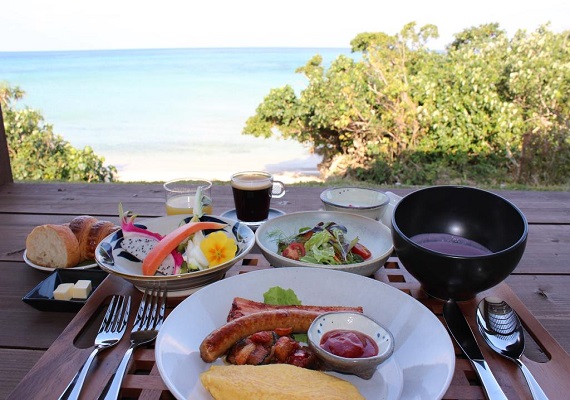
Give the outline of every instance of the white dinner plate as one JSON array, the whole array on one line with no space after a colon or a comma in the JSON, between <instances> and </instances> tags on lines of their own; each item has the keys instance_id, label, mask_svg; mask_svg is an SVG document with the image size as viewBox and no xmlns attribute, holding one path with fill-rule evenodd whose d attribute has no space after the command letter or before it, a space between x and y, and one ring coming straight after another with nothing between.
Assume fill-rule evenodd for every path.
<instances>
[{"instance_id":1,"label":"white dinner plate","mask_svg":"<svg viewBox=\"0 0 570 400\"><path fill-rule=\"evenodd\" d=\"M52 272L57 268L41 266L31 261L27 256L27 250L25 250L23 254L23 258L26 263L33 268L44 271ZM77 266L67 268L67 269L78 270L82 270L94 268L99 265L93 260L88 260L78 264Z\"/></svg>"},{"instance_id":2,"label":"white dinner plate","mask_svg":"<svg viewBox=\"0 0 570 400\"><path fill-rule=\"evenodd\" d=\"M453 345L445 328L432 312L415 299L399 290L376 280L347 272L321 269L287 268L272 268L234 276L217 282L201 289L178 305L167 318L160 331L155 344L156 361L160 374L166 385L177 399L213 399L200 382L199 374L209 369L211 365L202 361L199 352L199 347L203 339L212 331L225 323L234 297L242 297L262 302L264 292L274 286L293 290L304 305L329 305L362 306L365 313L375 319L393 334L395 341L395 349L391 358L380 366L371 380L364 380L355 376L334 374L353 383L367 399L440 399L449 387L455 367L455 357ZM219 358L215 364L224 364Z\"/></svg>"}]
</instances>

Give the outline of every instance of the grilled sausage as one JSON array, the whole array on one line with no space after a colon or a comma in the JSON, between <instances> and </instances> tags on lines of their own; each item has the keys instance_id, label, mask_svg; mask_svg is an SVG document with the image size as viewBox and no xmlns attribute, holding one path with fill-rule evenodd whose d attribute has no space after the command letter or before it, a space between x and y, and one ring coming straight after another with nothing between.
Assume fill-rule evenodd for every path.
<instances>
[{"instance_id":1,"label":"grilled sausage","mask_svg":"<svg viewBox=\"0 0 570 400\"><path fill-rule=\"evenodd\" d=\"M200 354L202 359L206 362L212 362L227 352L231 346L239 340L260 331L269 331L278 328L291 328L293 333L299 333L306 332L315 318L323 312L300 310L271 310L248 315L232 320L209 334L203 341L200 346Z\"/></svg>"}]
</instances>

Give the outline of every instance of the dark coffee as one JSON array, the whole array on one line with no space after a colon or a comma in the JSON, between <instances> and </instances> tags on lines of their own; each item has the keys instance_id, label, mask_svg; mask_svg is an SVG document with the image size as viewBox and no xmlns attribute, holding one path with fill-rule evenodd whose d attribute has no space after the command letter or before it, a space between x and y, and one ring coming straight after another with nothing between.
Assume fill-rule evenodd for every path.
<instances>
[{"instance_id":1,"label":"dark coffee","mask_svg":"<svg viewBox=\"0 0 570 400\"><path fill-rule=\"evenodd\" d=\"M266 176L260 175L244 175L232 180L232 188L237 217L239 220L247 222L254 222L266 220L268 217L270 205L272 189L272 180Z\"/></svg>"},{"instance_id":2,"label":"dark coffee","mask_svg":"<svg viewBox=\"0 0 570 400\"><path fill-rule=\"evenodd\" d=\"M442 233L429 233L416 235L410 238L413 241L425 248L441 253L458 256L478 256L487 255L492 253L489 249L478 243L469 239L454 235Z\"/></svg>"}]
</instances>

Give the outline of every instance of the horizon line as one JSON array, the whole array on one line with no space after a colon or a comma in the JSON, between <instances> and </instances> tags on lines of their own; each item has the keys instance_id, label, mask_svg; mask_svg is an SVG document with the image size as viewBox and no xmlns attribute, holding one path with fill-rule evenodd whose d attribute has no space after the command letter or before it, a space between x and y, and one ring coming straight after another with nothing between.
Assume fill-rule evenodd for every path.
<instances>
[{"instance_id":1,"label":"horizon line","mask_svg":"<svg viewBox=\"0 0 570 400\"><path fill-rule=\"evenodd\" d=\"M194 47L155 47L111 48L76 49L61 49L11 50L0 50L0 54L4 53L37 53L60 52L85 52L108 51L137 51L160 50L212 50L253 49L257 50L270 49L329 49L333 50L336 49L351 50L351 46L198 46Z\"/></svg>"}]
</instances>

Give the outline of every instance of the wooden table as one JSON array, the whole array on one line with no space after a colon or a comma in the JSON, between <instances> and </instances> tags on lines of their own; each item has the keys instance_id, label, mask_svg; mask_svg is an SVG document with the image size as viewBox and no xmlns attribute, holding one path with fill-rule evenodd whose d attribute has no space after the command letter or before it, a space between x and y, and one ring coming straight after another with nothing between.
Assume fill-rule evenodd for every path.
<instances>
[{"instance_id":1,"label":"wooden table","mask_svg":"<svg viewBox=\"0 0 570 400\"><path fill-rule=\"evenodd\" d=\"M118 205L121 201L125 209L133 210L142 217L164 216L163 193L160 184L67 184L63 183L39 184L6 183L0 186L0 266L2 273L0 284L0 392L0 398L6 398L60 336L71 330L76 313L39 311L22 302L21 298L47 276L46 272L36 270L26 265L22 259L26 236L34 226L47 223L66 223L77 215L88 214L118 222ZM520 207L529 221L529 237L526 251L519 265L501 289L513 294L536 331L543 332L555 340L560 352L567 358L570 347L570 192L495 191ZM285 197L273 201L272 206L288 213L303 210L318 210L321 206L319 195L323 187L289 187ZM229 185L215 185L213 189L214 213L221 213L233 207ZM398 271L398 279L389 275L390 269L386 268L383 278L395 286L402 285L412 278L404 271ZM546 361L551 354L543 354L533 343L527 355L536 361ZM480 391L478 387L473 393L450 394L451 398L480 398ZM504 361L507 372L517 374L516 368ZM386 189L404 196L410 189ZM467 362L458 362L458 368L470 369ZM525 398L523 388L517 398ZM564 374L570 367L570 363L564 365ZM397 260L392 259L390 265L397 265ZM464 306L464 311L469 314L471 310ZM46 396L56 398L59 393ZM503 363L502 358L492 362ZM142 352L141 358L150 354Z\"/></svg>"}]
</instances>

